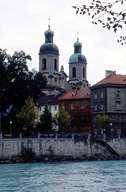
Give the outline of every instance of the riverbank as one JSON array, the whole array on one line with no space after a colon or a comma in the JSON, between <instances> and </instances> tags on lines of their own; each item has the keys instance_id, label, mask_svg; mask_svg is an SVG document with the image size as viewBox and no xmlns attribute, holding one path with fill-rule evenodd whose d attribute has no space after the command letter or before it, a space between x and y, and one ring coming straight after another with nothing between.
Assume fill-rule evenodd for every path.
<instances>
[{"instance_id":1,"label":"riverbank","mask_svg":"<svg viewBox=\"0 0 126 192\"><path fill-rule=\"evenodd\" d=\"M17 139L19 138L15 139L4 139L0 140L0 164L6 163L10 163L41 162L54 162L67 161L71 161L102 160L115 160L126 159L126 139L113 139L108 141L98 140L85 139L85 140L81 138L81 140L72 138L38 138L23 138Z\"/></svg>"},{"instance_id":2,"label":"riverbank","mask_svg":"<svg viewBox=\"0 0 126 192\"><path fill-rule=\"evenodd\" d=\"M0 164L8 164L25 163L37 163L39 162L44 163L48 163L65 162L72 162L89 161L98 161L115 160L126 160L126 156L118 158L113 156L107 156L109 157L101 156L96 156L84 157L78 158L80 157L75 158L68 156L70 157L66 156L52 156L54 157L49 156L33 157L29 159L28 159L27 155L26 157L14 157L10 159L0 159Z\"/></svg>"}]
</instances>

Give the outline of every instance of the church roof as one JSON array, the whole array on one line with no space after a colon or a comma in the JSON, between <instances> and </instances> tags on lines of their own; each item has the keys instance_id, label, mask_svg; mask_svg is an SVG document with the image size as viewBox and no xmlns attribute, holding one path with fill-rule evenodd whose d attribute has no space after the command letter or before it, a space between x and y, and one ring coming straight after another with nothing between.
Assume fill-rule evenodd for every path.
<instances>
[{"instance_id":1,"label":"church roof","mask_svg":"<svg viewBox=\"0 0 126 192\"><path fill-rule=\"evenodd\" d=\"M38 105L40 106L53 105L57 105L58 103L58 96L52 95L42 95L44 96L40 96L38 99Z\"/></svg>"},{"instance_id":2,"label":"church roof","mask_svg":"<svg viewBox=\"0 0 126 192\"><path fill-rule=\"evenodd\" d=\"M69 59L69 64L81 63L86 64L87 62L86 57L82 54L81 53L82 45L79 41L79 38L77 38L77 40L74 44L74 54L71 55Z\"/></svg>"},{"instance_id":3,"label":"church roof","mask_svg":"<svg viewBox=\"0 0 126 192\"><path fill-rule=\"evenodd\" d=\"M45 42L40 48L39 54L52 54L59 55L59 50L57 46L53 43L53 39L54 33L50 28L50 24L48 27L49 27L48 30L46 30L44 34L45 34Z\"/></svg>"},{"instance_id":4,"label":"church roof","mask_svg":"<svg viewBox=\"0 0 126 192\"><path fill-rule=\"evenodd\" d=\"M78 63L82 63L86 64L87 62L86 58L83 54L79 53L76 53L71 55L69 60L69 64Z\"/></svg>"},{"instance_id":5,"label":"church roof","mask_svg":"<svg viewBox=\"0 0 126 192\"><path fill-rule=\"evenodd\" d=\"M52 54L59 55L59 50L57 46L53 43L46 43L44 44L40 47L39 55L40 54Z\"/></svg>"},{"instance_id":6,"label":"church roof","mask_svg":"<svg viewBox=\"0 0 126 192\"><path fill-rule=\"evenodd\" d=\"M70 90L65 93L61 96L59 98L60 102L62 100L71 100L86 99L90 99L91 97L91 92L89 87L87 86L85 87L83 87L79 89L74 90Z\"/></svg>"}]
</instances>

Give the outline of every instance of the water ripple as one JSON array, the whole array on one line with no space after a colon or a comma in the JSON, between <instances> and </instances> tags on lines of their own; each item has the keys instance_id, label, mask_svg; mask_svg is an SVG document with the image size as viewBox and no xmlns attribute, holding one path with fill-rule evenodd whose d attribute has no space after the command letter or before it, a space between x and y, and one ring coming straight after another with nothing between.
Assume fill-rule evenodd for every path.
<instances>
[{"instance_id":1,"label":"water ripple","mask_svg":"<svg viewBox=\"0 0 126 192\"><path fill-rule=\"evenodd\" d=\"M126 192L126 185L125 187L126 179L126 161L85 161L83 162L77 162L75 163L71 162L46 164L40 163L28 164L24 164L0 165L0 192Z\"/></svg>"}]
</instances>

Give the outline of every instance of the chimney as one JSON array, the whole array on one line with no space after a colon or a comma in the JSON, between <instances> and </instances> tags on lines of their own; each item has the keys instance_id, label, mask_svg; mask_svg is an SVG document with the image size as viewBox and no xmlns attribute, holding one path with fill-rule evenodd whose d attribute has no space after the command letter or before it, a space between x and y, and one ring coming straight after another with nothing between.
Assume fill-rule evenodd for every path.
<instances>
[{"instance_id":1,"label":"chimney","mask_svg":"<svg viewBox=\"0 0 126 192\"><path fill-rule=\"evenodd\" d=\"M106 70L105 73L105 77L109 77L108 76L116 74L116 71L108 70Z\"/></svg>"}]
</instances>

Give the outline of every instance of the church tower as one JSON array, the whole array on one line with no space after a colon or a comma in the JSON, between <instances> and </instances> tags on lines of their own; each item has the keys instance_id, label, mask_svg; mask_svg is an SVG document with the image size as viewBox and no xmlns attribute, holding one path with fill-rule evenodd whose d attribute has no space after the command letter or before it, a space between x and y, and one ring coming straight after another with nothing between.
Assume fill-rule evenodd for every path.
<instances>
[{"instance_id":1,"label":"church tower","mask_svg":"<svg viewBox=\"0 0 126 192\"><path fill-rule=\"evenodd\" d=\"M66 81L67 75L64 76L65 73L62 71L59 72L59 50L57 46L53 43L54 32L50 29L50 23L48 26L48 30L46 30L44 34L45 36L45 43L40 47L39 54L39 72L40 72L46 77L47 81L47 87L50 89L65 89L66 83Z\"/></svg>"},{"instance_id":2,"label":"church tower","mask_svg":"<svg viewBox=\"0 0 126 192\"><path fill-rule=\"evenodd\" d=\"M72 85L78 84L82 85L86 85L88 84L87 79L87 62L86 58L82 53L82 45L79 41L79 38L77 38L77 40L74 44L74 54L71 55L69 59L69 84Z\"/></svg>"}]
</instances>

